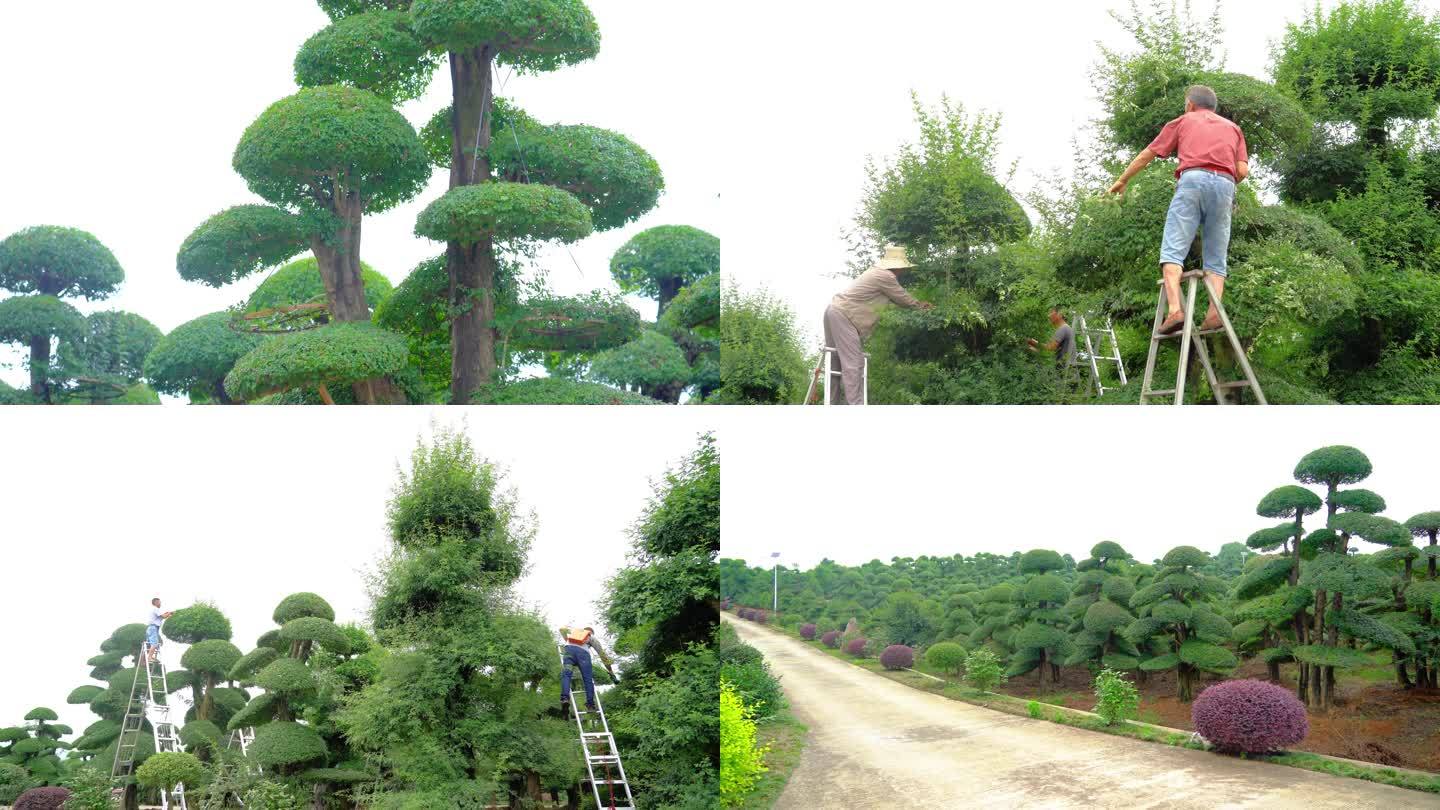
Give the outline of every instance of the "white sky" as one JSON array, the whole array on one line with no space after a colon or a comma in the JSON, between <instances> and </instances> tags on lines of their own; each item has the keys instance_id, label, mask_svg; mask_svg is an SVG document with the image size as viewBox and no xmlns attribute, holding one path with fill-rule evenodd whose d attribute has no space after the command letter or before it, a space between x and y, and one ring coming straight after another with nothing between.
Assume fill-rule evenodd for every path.
<instances>
[{"instance_id":1,"label":"white sky","mask_svg":"<svg viewBox=\"0 0 1440 810\"><path fill-rule=\"evenodd\" d=\"M185 236L212 214L233 205L258 201L231 167L232 153L244 130L269 104L295 92L292 61L301 43L329 22L316 3L305 0L249 0L239 3L157 0L136 8L103 0L47 0L41 3L0 2L0 83L7 111L0 141L0 238L30 225L51 224L88 229L114 252L127 274L119 294L97 303L71 301L85 312L116 308L139 313L164 330L245 299L263 277L263 273L218 290L179 278L174 257ZM668 187L656 210L626 228L597 234L573 247L574 263L563 248L549 249L539 258L555 289L563 293L614 288L607 269L611 254L638 231L661 224L690 224L720 235L720 128L704 124L703 114L714 107L720 43L708 36L712 22L692 4L652 0L587 0L601 27L602 53L593 61L540 76L510 78L504 93L541 121L588 124L617 130L632 138L660 162ZM440 171L416 201L365 220L361 257L397 284L422 260L443 252L443 245L412 236L415 218L446 189L446 173ZM400 109L419 128L450 101L448 71L442 65L427 96ZM15 347L0 345L0 379L19 386L28 380ZM654 318L654 302L633 299L642 316Z\"/></svg>"},{"instance_id":2,"label":"white sky","mask_svg":"<svg viewBox=\"0 0 1440 810\"><path fill-rule=\"evenodd\" d=\"M765 419L725 433L723 556L766 568L771 551L782 552L781 564L808 569L827 557L848 566L898 556L999 554L1047 547L1082 560L1101 539L1117 541L1136 558L1149 562L1177 545L1192 545L1213 554L1226 542L1242 542L1255 530L1279 522L1256 516L1254 507L1272 488L1293 483L1293 468L1304 455L1325 445L1353 445L1367 454L1376 470L1363 485L1387 499L1387 516L1401 522L1418 513L1440 509L1433 459L1439 449L1433 408L1203 408L1182 419L1172 408L1022 408L886 409L884 430L871 410L867 419L856 409L769 409ZM1183 441L1186 450L1175 467L1161 449L1167 441Z\"/></svg>"},{"instance_id":3,"label":"white sky","mask_svg":"<svg viewBox=\"0 0 1440 810\"><path fill-rule=\"evenodd\" d=\"M88 682L86 661L116 626L144 621L150 597L160 595L169 610L212 599L231 619L236 646L248 652L260 634L274 627L270 614L282 597L297 591L316 591L333 605L339 622L363 621L369 606L362 574L389 547L384 513L400 464L406 467L417 438L431 435L431 425L464 425L459 412L425 408L345 409L255 409L239 420L226 409L85 409L84 428L77 429L75 409L24 408L25 419L0 419L0 444L9 463L0 466L6 602L16 608L0 639L10 661L0 672L0 727L17 723L35 705L48 705L78 732L97 719L86 707L65 704L70 689ZM650 482L693 450L710 417L694 409L585 408L583 420L574 408L503 409L470 412L469 435L480 454L509 470L508 480L538 517L539 529L518 594L556 625L574 620L603 628L595 604L605 580L625 564L630 528L650 496ZM166 662L178 669L181 645L166 644Z\"/></svg>"},{"instance_id":4,"label":"white sky","mask_svg":"<svg viewBox=\"0 0 1440 810\"><path fill-rule=\"evenodd\" d=\"M850 258L840 234L851 227L864 188L866 156L892 156L902 143L915 141L910 90L932 107L944 92L973 112L982 109L1003 114L999 167L1019 163L1012 191L1029 191L1038 179L1072 167L1072 139L1101 113L1091 83L1091 69L1099 58L1098 42L1129 51L1134 43L1106 12L1128 6L1127 0L1012 0L996 3L898 0L882 3L842 0L819 3L742 0L726 4L743 23L746 49L764 57L727 64L725 73L740 87L757 154L749 174L764 175L759 182L732 182L726 204L744 223L726 241L726 276L750 291L762 286L789 303L813 341L819 341L822 310L844 281L835 279ZM1223 4L1228 70L1268 78L1270 41L1283 36L1286 22L1298 22L1316 0L1229 1ZM1193 0L1196 16L1205 18L1213 6L1210 0Z\"/></svg>"}]
</instances>

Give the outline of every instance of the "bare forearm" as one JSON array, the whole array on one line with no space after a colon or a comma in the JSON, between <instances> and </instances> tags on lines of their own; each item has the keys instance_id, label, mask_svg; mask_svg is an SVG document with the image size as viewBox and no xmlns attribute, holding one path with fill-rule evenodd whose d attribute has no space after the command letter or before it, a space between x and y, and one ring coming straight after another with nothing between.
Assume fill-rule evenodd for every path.
<instances>
[{"instance_id":1,"label":"bare forearm","mask_svg":"<svg viewBox=\"0 0 1440 810\"><path fill-rule=\"evenodd\" d=\"M1237 164L1236 171L1236 177L1238 182L1244 182L1250 175L1250 168L1248 162L1241 162Z\"/></svg>"},{"instance_id":2,"label":"bare forearm","mask_svg":"<svg viewBox=\"0 0 1440 810\"><path fill-rule=\"evenodd\" d=\"M1156 159L1157 155L1148 148L1140 152L1134 160L1129 165L1119 178L1119 182L1123 183L1127 183L1152 163Z\"/></svg>"}]
</instances>

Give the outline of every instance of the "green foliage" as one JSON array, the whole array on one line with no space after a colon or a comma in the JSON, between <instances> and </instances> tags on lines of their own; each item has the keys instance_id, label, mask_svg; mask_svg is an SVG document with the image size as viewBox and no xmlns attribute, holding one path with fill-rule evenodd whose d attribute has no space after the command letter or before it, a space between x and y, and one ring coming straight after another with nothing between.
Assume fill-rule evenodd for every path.
<instances>
[{"instance_id":1,"label":"green foliage","mask_svg":"<svg viewBox=\"0 0 1440 810\"><path fill-rule=\"evenodd\" d=\"M242 657L241 651L227 640L213 638L196 642L184 652L181 661L183 666L192 672L223 678Z\"/></svg>"},{"instance_id":2,"label":"green foliage","mask_svg":"<svg viewBox=\"0 0 1440 810\"><path fill-rule=\"evenodd\" d=\"M247 314L275 308L325 300L326 290L315 257L307 257L293 262L273 272L256 288L247 301L245 307ZM390 294L393 288L388 279L368 265L361 262L361 278L368 306L373 310Z\"/></svg>"},{"instance_id":3,"label":"green foliage","mask_svg":"<svg viewBox=\"0 0 1440 810\"><path fill-rule=\"evenodd\" d=\"M409 353L405 340L399 335L364 322L337 322L320 328L281 335L265 341L237 361L225 380L226 391L232 397L246 401L272 393L323 384L338 386L398 373L408 363Z\"/></svg>"},{"instance_id":4,"label":"green foliage","mask_svg":"<svg viewBox=\"0 0 1440 810\"><path fill-rule=\"evenodd\" d=\"M324 760L327 754L327 749L324 739L310 727L293 722L272 722L259 727L250 750L258 763L264 768L284 771L308 764Z\"/></svg>"},{"instance_id":5,"label":"green foliage","mask_svg":"<svg viewBox=\"0 0 1440 810\"><path fill-rule=\"evenodd\" d=\"M232 635L232 627L227 617L212 604L202 602L176 611L163 625L164 635L171 640L181 644L194 644L209 639L229 640Z\"/></svg>"},{"instance_id":6,"label":"green foliage","mask_svg":"<svg viewBox=\"0 0 1440 810\"><path fill-rule=\"evenodd\" d=\"M13 296L0 301L0 342L28 343L34 338L59 338L63 341L80 339L85 332L85 319L75 308L54 296L42 294Z\"/></svg>"},{"instance_id":7,"label":"green foliage","mask_svg":"<svg viewBox=\"0 0 1440 810\"><path fill-rule=\"evenodd\" d=\"M1133 683L1129 681L1119 672L1107 668L1101 671L1094 679L1094 690L1098 700L1094 710L1104 721L1106 725L1122 724L1137 714L1139 703L1139 694Z\"/></svg>"},{"instance_id":8,"label":"green foliage","mask_svg":"<svg viewBox=\"0 0 1440 810\"><path fill-rule=\"evenodd\" d=\"M412 29L408 13L382 9L344 16L314 35L302 45L295 59L295 79L298 86L345 85L369 91L392 103L417 99L423 95L441 59Z\"/></svg>"},{"instance_id":9,"label":"green foliage","mask_svg":"<svg viewBox=\"0 0 1440 810\"><path fill-rule=\"evenodd\" d=\"M299 787L263 779L245 791L243 800L245 807L254 810L303 810L309 803Z\"/></svg>"},{"instance_id":10,"label":"green foliage","mask_svg":"<svg viewBox=\"0 0 1440 810\"><path fill-rule=\"evenodd\" d=\"M304 663L294 658L282 657L265 666L255 676L256 684L272 693L287 698L303 696L313 691L316 687L315 677Z\"/></svg>"},{"instance_id":11,"label":"green foliage","mask_svg":"<svg viewBox=\"0 0 1440 810\"><path fill-rule=\"evenodd\" d=\"M65 365L69 365L75 373L134 383L142 379L144 360L163 337L163 333L146 319L133 313L118 311L93 312L85 318L85 328L80 338L60 346Z\"/></svg>"},{"instance_id":12,"label":"green foliage","mask_svg":"<svg viewBox=\"0 0 1440 810\"><path fill-rule=\"evenodd\" d=\"M662 330L671 331L706 328L715 329L720 326L721 300L721 276L716 273L689 284L682 288L660 317L658 324Z\"/></svg>"},{"instance_id":13,"label":"green foliage","mask_svg":"<svg viewBox=\"0 0 1440 810\"><path fill-rule=\"evenodd\" d=\"M798 404L803 397L808 384L809 367L794 313L782 301L765 292L745 293L733 285L726 288L723 294L720 327L721 385L712 400L720 404Z\"/></svg>"},{"instance_id":14,"label":"green foliage","mask_svg":"<svg viewBox=\"0 0 1440 810\"><path fill-rule=\"evenodd\" d=\"M272 613L272 620L282 626L297 619L308 617L316 617L331 621L335 618L334 610L324 598L311 592L301 592L285 596ZM264 647L263 640L259 645Z\"/></svg>"},{"instance_id":15,"label":"green foliage","mask_svg":"<svg viewBox=\"0 0 1440 810\"><path fill-rule=\"evenodd\" d=\"M649 388L666 385L687 385L693 372L686 359L684 351L670 338L657 332L648 330L641 333L638 339L623 346L600 353L592 361L590 374L596 381L622 386Z\"/></svg>"},{"instance_id":16,"label":"green foliage","mask_svg":"<svg viewBox=\"0 0 1440 810\"><path fill-rule=\"evenodd\" d=\"M218 725L208 720L194 720L185 724L180 730L179 736L182 743L186 748L192 751L199 749L214 749L221 744L223 733Z\"/></svg>"},{"instance_id":17,"label":"green foliage","mask_svg":"<svg viewBox=\"0 0 1440 810\"><path fill-rule=\"evenodd\" d=\"M52 297L77 297L92 301L105 298L114 293L124 279L124 272L113 254L93 235L77 229L52 226L36 226L21 230L0 241L0 288L23 295L32 293Z\"/></svg>"},{"instance_id":18,"label":"green foliage","mask_svg":"<svg viewBox=\"0 0 1440 810\"><path fill-rule=\"evenodd\" d=\"M720 239L706 232L690 226L671 225L654 227L635 235L611 256L610 273L622 291L660 300L663 308L683 288L720 272Z\"/></svg>"},{"instance_id":19,"label":"green foliage","mask_svg":"<svg viewBox=\"0 0 1440 810\"><path fill-rule=\"evenodd\" d=\"M39 786L39 781L32 776L22 767L14 763L0 761L0 803L7 805L12 804L19 795L32 787Z\"/></svg>"},{"instance_id":20,"label":"green foliage","mask_svg":"<svg viewBox=\"0 0 1440 810\"><path fill-rule=\"evenodd\" d=\"M144 376L161 392L175 395L192 394L207 397L216 392L224 392L221 383L237 361L264 340L261 336L229 329L231 318L229 312L216 312L190 321L177 327L162 339L144 360Z\"/></svg>"},{"instance_id":21,"label":"green foliage","mask_svg":"<svg viewBox=\"0 0 1440 810\"><path fill-rule=\"evenodd\" d=\"M301 219L282 209L267 205L251 204L229 208L211 217L194 230L183 242L177 256L177 268L181 278L215 287L222 287L260 270L278 265L300 253L307 246L309 231Z\"/></svg>"},{"instance_id":22,"label":"green foliage","mask_svg":"<svg viewBox=\"0 0 1440 810\"><path fill-rule=\"evenodd\" d=\"M753 707L747 706L730 683L722 680L720 688L720 778L719 785L721 804L726 807L738 806L752 789L766 768L763 761L766 750L757 744Z\"/></svg>"},{"instance_id":23,"label":"green foliage","mask_svg":"<svg viewBox=\"0 0 1440 810\"><path fill-rule=\"evenodd\" d=\"M363 90L333 85L305 89L270 106L246 131L236 149L232 165L255 193L278 206L306 211L329 211L328 204L318 203L312 193L318 188L331 189L317 193L323 198L342 189L359 196L366 212L379 213L416 196L430 178L430 167L416 133L407 120L382 99ZM327 178L337 172L345 179L338 189Z\"/></svg>"},{"instance_id":24,"label":"green foliage","mask_svg":"<svg viewBox=\"0 0 1440 810\"><path fill-rule=\"evenodd\" d=\"M280 639L290 642L313 642L328 651L342 655L350 653L350 640L343 630L331 621L320 617L300 617L285 623L280 630Z\"/></svg>"},{"instance_id":25,"label":"green foliage","mask_svg":"<svg viewBox=\"0 0 1440 810\"><path fill-rule=\"evenodd\" d=\"M966 657L964 667L964 680L973 687L983 692L988 692L1006 680L999 657L993 652L987 649L982 648L973 651Z\"/></svg>"},{"instance_id":26,"label":"green foliage","mask_svg":"<svg viewBox=\"0 0 1440 810\"><path fill-rule=\"evenodd\" d=\"M642 335L640 314L617 296L598 291L582 296L565 297L549 295L533 297L523 303L524 317L510 331L509 345L515 351L593 351L618 348Z\"/></svg>"},{"instance_id":27,"label":"green foliage","mask_svg":"<svg viewBox=\"0 0 1440 810\"><path fill-rule=\"evenodd\" d=\"M112 784L109 774L95 766L86 764L76 768L67 775L61 784L70 791L70 795L66 800L64 806L67 810L114 810L114 801L111 794ZM0 794L0 802L6 802L4 796Z\"/></svg>"},{"instance_id":28,"label":"green foliage","mask_svg":"<svg viewBox=\"0 0 1440 810\"><path fill-rule=\"evenodd\" d=\"M599 49L599 27L582 0L415 0L411 6L413 24L417 33L432 45L454 52L489 44L495 47L497 62L523 73L546 72L593 58Z\"/></svg>"},{"instance_id":29,"label":"green foliage","mask_svg":"<svg viewBox=\"0 0 1440 810\"><path fill-rule=\"evenodd\" d=\"M596 383L553 378L535 378L508 383L496 384L480 389L472 400L473 404L500 405L657 405L662 403L649 397Z\"/></svg>"},{"instance_id":30,"label":"green foliage","mask_svg":"<svg viewBox=\"0 0 1440 810\"><path fill-rule=\"evenodd\" d=\"M889 594L873 617L881 637L889 644L898 644L913 647L923 646L933 640L943 621L943 615L939 604L911 591L900 591Z\"/></svg>"},{"instance_id":31,"label":"green foliage","mask_svg":"<svg viewBox=\"0 0 1440 810\"><path fill-rule=\"evenodd\" d=\"M659 164L643 148L619 133L591 126L573 125L541 126L522 116L510 115L505 130L496 125L490 156L493 171L500 178L553 187L571 193L590 210L594 231L614 230L634 221L655 207L665 186Z\"/></svg>"},{"instance_id":32,"label":"green foliage","mask_svg":"<svg viewBox=\"0 0 1440 810\"><path fill-rule=\"evenodd\" d=\"M206 781L207 771L203 763L192 754L179 752L164 752L153 755L135 771L136 781L146 787L170 790L178 784L197 787Z\"/></svg>"},{"instance_id":33,"label":"green foliage","mask_svg":"<svg viewBox=\"0 0 1440 810\"><path fill-rule=\"evenodd\" d=\"M591 213L574 194L545 186L508 182L489 182L454 188L425 208L417 219L415 234L439 241L455 241L468 246L489 238L502 243L519 245L543 241L576 242L593 232Z\"/></svg>"},{"instance_id":34,"label":"green foliage","mask_svg":"<svg viewBox=\"0 0 1440 810\"><path fill-rule=\"evenodd\" d=\"M966 650L959 644L948 640L931 645L925 652L924 659L927 665L935 669L945 672L952 672L959 675L967 657Z\"/></svg>"}]
</instances>

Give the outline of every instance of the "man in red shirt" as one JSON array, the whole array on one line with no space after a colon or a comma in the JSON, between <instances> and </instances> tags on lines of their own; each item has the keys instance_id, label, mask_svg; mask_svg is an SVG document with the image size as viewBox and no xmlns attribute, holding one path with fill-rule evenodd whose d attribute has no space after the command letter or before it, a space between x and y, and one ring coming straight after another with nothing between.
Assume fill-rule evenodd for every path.
<instances>
[{"instance_id":1,"label":"man in red shirt","mask_svg":"<svg viewBox=\"0 0 1440 810\"><path fill-rule=\"evenodd\" d=\"M1218 98L1211 88L1197 85L1188 89L1185 115L1167 124L1157 138L1140 153L1111 188L1109 193L1122 194L1132 179L1156 159L1178 155L1177 188L1167 216L1161 255L1161 261L1169 312L1161 327L1161 334L1171 334L1184 328L1184 315L1181 310L1180 283L1183 265L1198 231L1202 234L1204 268L1215 291L1201 332L1222 328L1215 302L1221 300L1228 271L1228 250L1237 184L1249 176L1249 157L1245 136L1239 126L1217 114Z\"/></svg>"}]
</instances>

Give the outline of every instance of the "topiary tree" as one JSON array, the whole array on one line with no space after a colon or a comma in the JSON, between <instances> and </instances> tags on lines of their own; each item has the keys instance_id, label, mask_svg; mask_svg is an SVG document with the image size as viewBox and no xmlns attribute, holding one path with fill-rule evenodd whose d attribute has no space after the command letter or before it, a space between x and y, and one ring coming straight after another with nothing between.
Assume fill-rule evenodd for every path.
<instances>
[{"instance_id":1,"label":"topiary tree","mask_svg":"<svg viewBox=\"0 0 1440 810\"><path fill-rule=\"evenodd\" d=\"M1174 669L1178 675L1178 696L1183 703L1192 701L1194 683L1201 672L1227 673L1239 663L1225 646L1232 633L1232 625L1211 608L1211 602L1225 592L1225 582L1197 572L1209 559L1209 555L1191 546L1179 546L1169 551L1162 559L1153 581L1136 592L1129 602L1138 617L1125 631L1126 639L1139 646L1158 649L1159 653L1140 661L1140 670L1152 672Z\"/></svg>"},{"instance_id":2,"label":"topiary tree","mask_svg":"<svg viewBox=\"0 0 1440 810\"><path fill-rule=\"evenodd\" d=\"M239 359L247 354L264 340L263 336L230 328L232 318L229 312L215 312L180 325L160 340L144 360L144 376L161 392L179 396L188 395L193 402L235 403L224 388L224 380Z\"/></svg>"},{"instance_id":3,"label":"topiary tree","mask_svg":"<svg viewBox=\"0 0 1440 810\"><path fill-rule=\"evenodd\" d=\"M590 376L597 381L628 389L635 389L649 396L668 396L662 389L682 390L688 386L694 372L687 360L685 351L670 338L655 331L644 331L637 340L601 353L591 363Z\"/></svg>"},{"instance_id":4,"label":"topiary tree","mask_svg":"<svg viewBox=\"0 0 1440 810\"><path fill-rule=\"evenodd\" d=\"M124 279L124 272L114 255L93 235L76 229L51 226L36 226L16 232L0 242L0 288L15 293L17 297L0 302L0 341L28 344L32 396L47 404L54 402L51 380L51 356L54 339L80 339L84 333L84 320L74 309L59 299L76 297L91 301L104 299L114 293Z\"/></svg>"},{"instance_id":5,"label":"topiary tree","mask_svg":"<svg viewBox=\"0 0 1440 810\"><path fill-rule=\"evenodd\" d=\"M173 791L179 784L189 788L201 787L207 779L207 770L201 761L192 754L181 752L161 752L147 759L135 772L135 778L142 786L165 791Z\"/></svg>"},{"instance_id":6,"label":"topiary tree","mask_svg":"<svg viewBox=\"0 0 1440 810\"><path fill-rule=\"evenodd\" d=\"M1140 651L1123 634L1134 617L1127 607L1134 592L1134 584L1123 574L1131 557L1118 543L1103 541L1092 548L1091 556L1077 564L1079 575L1063 611L1071 617L1068 630L1074 651L1063 663L1070 666L1085 664L1122 671L1138 669Z\"/></svg>"},{"instance_id":7,"label":"topiary tree","mask_svg":"<svg viewBox=\"0 0 1440 810\"><path fill-rule=\"evenodd\" d=\"M944 618L939 603L925 599L918 593L903 590L889 594L873 615L872 619L878 633L890 644L914 647L930 643L939 631Z\"/></svg>"},{"instance_id":8,"label":"topiary tree","mask_svg":"<svg viewBox=\"0 0 1440 810\"><path fill-rule=\"evenodd\" d=\"M230 620L213 604L202 602L178 610L163 624L162 631L167 638L177 643L191 645L182 656L182 664L189 672L193 720L211 720L214 712L213 691L242 654L229 640L233 636ZM175 681L174 673L168 673L168 681Z\"/></svg>"},{"instance_id":9,"label":"topiary tree","mask_svg":"<svg viewBox=\"0 0 1440 810\"><path fill-rule=\"evenodd\" d=\"M953 672L958 676L960 676L967 654L963 647L955 642L945 641L934 644L925 650L924 659L927 665L934 669L944 672Z\"/></svg>"},{"instance_id":10,"label":"topiary tree","mask_svg":"<svg viewBox=\"0 0 1440 810\"><path fill-rule=\"evenodd\" d=\"M65 375L74 381L75 387L66 394L67 401L94 404L125 402L131 389L142 385L144 360L164 335L160 330L143 317L129 312L105 311L93 313L85 317L85 326L80 335L59 344L58 355Z\"/></svg>"},{"instance_id":11,"label":"topiary tree","mask_svg":"<svg viewBox=\"0 0 1440 810\"><path fill-rule=\"evenodd\" d=\"M1258 754L1277 752L1303 741L1308 732L1308 715L1304 704L1283 687L1261 681L1247 679L1228 681L1206 688L1192 705L1192 719L1197 732L1218 750L1227 753Z\"/></svg>"},{"instance_id":12,"label":"topiary tree","mask_svg":"<svg viewBox=\"0 0 1440 810\"><path fill-rule=\"evenodd\" d=\"M1074 654L1073 646L1063 631L1064 618L1061 609L1068 598L1068 589L1064 581L1052 572L1065 569L1064 559L1056 552L1045 549L1037 549L1022 554L1019 566L1021 573L1032 575L1014 594L1014 605L1006 620L1010 626L1018 628L1009 641L1012 652L1006 675L1010 678L1038 670L1042 679L1048 665L1053 682L1059 682L1060 663Z\"/></svg>"},{"instance_id":13,"label":"topiary tree","mask_svg":"<svg viewBox=\"0 0 1440 810\"><path fill-rule=\"evenodd\" d=\"M659 303L659 316L663 316L670 304L684 288L704 279L718 276L720 268L720 242L718 238L700 229L688 226L672 225L651 228L634 236L611 257L610 268L612 277L623 292L656 299Z\"/></svg>"}]
</instances>

